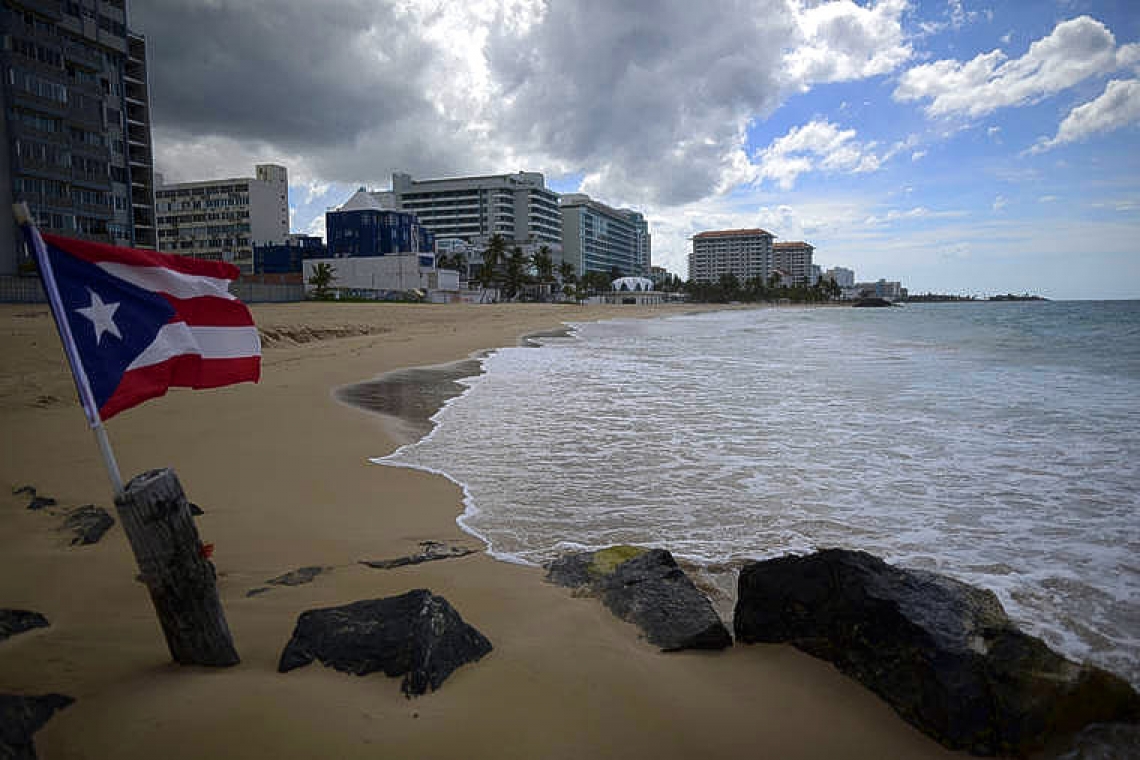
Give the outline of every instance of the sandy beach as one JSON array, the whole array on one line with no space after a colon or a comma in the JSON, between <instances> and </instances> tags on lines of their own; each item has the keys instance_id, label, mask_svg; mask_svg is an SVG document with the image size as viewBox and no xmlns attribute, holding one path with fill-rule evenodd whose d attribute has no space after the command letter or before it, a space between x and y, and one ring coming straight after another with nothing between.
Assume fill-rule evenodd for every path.
<instances>
[{"instance_id":1,"label":"sandy beach","mask_svg":"<svg viewBox=\"0 0 1140 760\"><path fill-rule=\"evenodd\" d=\"M424 430L422 425L380 416L338 400L337 390L395 370L459 361L570 321L680 313L685 307L581 307L558 305L287 304L252 307L264 341L262 382L200 392L177 390L119 415L106 425L125 477L163 465L175 467L188 497L205 511L196 521L203 541L214 544L219 589L242 664L219 670L173 665L120 525L93 547L70 546L60 527L63 509L92 503L113 511L110 489L45 305L0 305L0 607L41 611L52 625L0 642L0 694L67 693L76 699L35 736L40 758L457 758L740 758L926 758L954 756L904 722L884 702L828 665L786 646L737 646L720 653L660 653L598 603L544 582L542 570L501 563L482 553L391 570L366 568L360 561L413 555L426 540L483 548L455 525L462 506L459 488L441 476L369 463ZM398 594L417 587L440 593L495 645L490 656L456 671L437 693L405 700L396 678L348 676L317 664L279 675L277 661L301 611ZM401 400L389 410L421 417L440 401L409 372L400 375ZM312 583L246 595L270 579L305 565L326 568ZM59 501L54 514L26 509L29 497L12 493L26 484Z\"/></svg>"}]
</instances>

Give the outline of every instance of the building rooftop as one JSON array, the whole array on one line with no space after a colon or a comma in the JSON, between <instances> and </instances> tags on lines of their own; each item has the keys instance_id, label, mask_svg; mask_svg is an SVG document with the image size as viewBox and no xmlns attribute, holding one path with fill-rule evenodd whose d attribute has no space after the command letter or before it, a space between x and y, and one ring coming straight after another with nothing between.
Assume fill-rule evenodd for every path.
<instances>
[{"instance_id":1,"label":"building rooftop","mask_svg":"<svg viewBox=\"0 0 1140 760\"><path fill-rule=\"evenodd\" d=\"M751 229L724 230L716 231L707 231L696 234L693 238L733 237L744 236L756 236L760 235L771 236L773 234L759 228Z\"/></svg>"},{"instance_id":2,"label":"building rooftop","mask_svg":"<svg viewBox=\"0 0 1140 760\"><path fill-rule=\"evenodd\" d=\"M776 249L787 249L808 247L813 248L815 247L803 241L787 241L785 242L777 242L772 245Z\"/></svg>"},{"instance_id":3,"label":"building rooftop","mask_svg":"<svg viewBox=\"0 0 1140 760\"><path fill-rule=\"evenodd\" d=\"M372 196L365 188L361 187L336 211L379 210L385 210L379 201Z\"/></svg>"}]
</instances>

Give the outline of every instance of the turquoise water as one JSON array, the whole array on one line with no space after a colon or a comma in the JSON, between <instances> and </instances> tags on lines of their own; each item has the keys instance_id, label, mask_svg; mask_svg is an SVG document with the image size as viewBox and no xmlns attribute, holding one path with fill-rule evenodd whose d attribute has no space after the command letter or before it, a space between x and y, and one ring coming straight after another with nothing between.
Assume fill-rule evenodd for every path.
<instances>
[{"instance_id":1,"label":"turquoise water","mask_svg":"<svg viewBox=\"0 0 1140 760\"><path fill-rule=\"evenodd\" d=\"M866 550L900 565L933 569L995 590L1013 619L1072 657L1091 660L1140 682L1140 302L1030 302L910 305L895 309L777 308L577 325L572 337L543 340L542 348L504 348L485 360L485 374L465 381L470 390L440 411L432 435L379 461L443 472L464 486L468 505L459 522L504 560L541 564L565 549L629 543L663 547L707 570L707 579L722 589L721 610L731 610L734 569L742 561L836 545Z\"/></svg>"}]
</instances>

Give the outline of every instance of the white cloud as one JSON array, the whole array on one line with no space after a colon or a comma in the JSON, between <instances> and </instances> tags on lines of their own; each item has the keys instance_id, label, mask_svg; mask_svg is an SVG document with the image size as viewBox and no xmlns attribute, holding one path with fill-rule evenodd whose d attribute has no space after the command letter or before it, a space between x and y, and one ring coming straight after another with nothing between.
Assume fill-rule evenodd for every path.
<instances>
[{"instance_id":1,"label":"white cloud","mask_svg":"<svg viewBox=\"0 0 1140 760\"><path fill-rule=\"evenodd\" d=\"M1140 123L1140 79L1127 80L1113 80L1108 83L1103 93L1093 100L1073 109L1061 123L1055 136L1050 139L1043 138L1029 150L1033 153L1040 153L1064 144L1082 141L1092 135L1108 132Z\"/></svg>"},{"instance_id":2,"label":"white cloud","mask_svg":"<svg viewBox=\"0 0 1140 760\"><path fill-rule=\"evenodd\" d=\"M862 221L866 227L881 227L898 222L922 219L943 219L958 218L966 216L966 212L953 210L934 211L924 206L917 206L906 210L890 209L884 214L872 214Z\"/></svg>"},{"instance_id":3,"label":"white cloud","mask_svg":"<svg viewBox=\"0 0 1140 760\"><path fill-rule=\"evenodd\" d=\"M1038 198L1039 203L1050 203L1054 202L1058 200L1058 196L1054 195L1045 195Z\"/></svg>"},{"instance_id":4,"label":"white cloud","mask_svg":"<svg viewBox=\"0 0 1140 760\"><path fill-rule=\"evenodd\" d=\"M832 82L852 80L890 73L913 55L913 50L906 44L901 24L901 17L907 6L906 0L882 0L866 7L847 0L817 4L792 0L792 7L800 38L799 45L784 55L784 69L792 84L804 88L815 82Z\"/></svg>"},{"instance_id":5,"label":"white cloud","mask_svg":"<svg viewBox=\"0 0 1140 760\"><path fill-rule=\"evenodd\" d=\"M927 150L915 150L911 155L911 160L915 162L921 159L927 155Z\"/></svg>"},{"instance_id":6,"label":"white cloud","mask_svg":"<svg viewBox=\"0 0 1140 760\"><path fill-rule=\"evenodd\" d=\"M1034 42L1022 57L1010 60L1000 49L980 54L966 62L947 59L917 66L905 72L893 94L896 101L929 101L925 110L929 116L955 116L978 117L1004 107L1028 104L1073 86L1093 76L1109 73L1134 62L1140 57L1140 42L1118 47L1112 32L1102 23L1086 15L1057 24L1048 36Z\"/></svg>"},{"instance_id":7,"label":"white cloud","mask_svg":"<svg viewBox=\"0 0 1140 760\"><path fill-rule=\"evenodd\" d=\"M858 173L877 170L883 159L873 152L874 143L861 143L855 139L855 129L842 130L829 121L817 119L798 127L794 127L786 134L776 139L758 155L757 179L774 179L783 190L791 189L800 174L815 170L827 172Z\"/></svg>"},{"instance_id":8,"label":"white cloud","mask_svg":"<svg viewBox=\"0 0 1140 760\"><path fill-rule=\"evenodd\" d=\"M1008 205L1008 201L1003 195L998 195L994 200L992 206L993 212L998 212L1004 209Z\"/></svg>"}]
</instances>

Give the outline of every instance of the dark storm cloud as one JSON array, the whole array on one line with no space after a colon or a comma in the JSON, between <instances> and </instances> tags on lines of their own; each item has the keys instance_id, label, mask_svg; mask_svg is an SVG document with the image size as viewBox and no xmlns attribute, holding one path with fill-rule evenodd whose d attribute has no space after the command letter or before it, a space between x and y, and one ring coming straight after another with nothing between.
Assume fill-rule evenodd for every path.
<instances>
[{"instance_id":1,"label":"dark storm cloud","mask_svg":"<svg viewBox=\"0 0 1140 760\"><path fill-rule=\"evenodd\" d=\"M750 120L768 116L790 92L806 89L815 81L836 81L886 72L908 53L898 46L902 0L882 0L870 8L846 2L807 6L784 0L651 0L472 0L463 3L380 0L153 0L132 5L132 25L148 36L158 166L176 179L260 160L281 160L307 183L346 182L385 186L393 169L420 176L529 170L585 176L583 189L610 203L669 206L697 200L759 177L745 137Z\"/></svg>"},{"instance_id":2,"label":"dark storm cloud","mask_svg":"<svg viewBox=\"0 0 1140 760\"><path fill-rule=\"evenodd\" d=\"M131 4L131 26L147 35L154 123L162 128L196 135L211 134L264 141L294 148L350 142L367 129L431 111L421 94L417 73L430 56L430 48L416 36L412 20L384 4L347 0L337 2L224 0L209 2L180 2L176 0L149 0Z\"/></svg>"}]
</instances>

